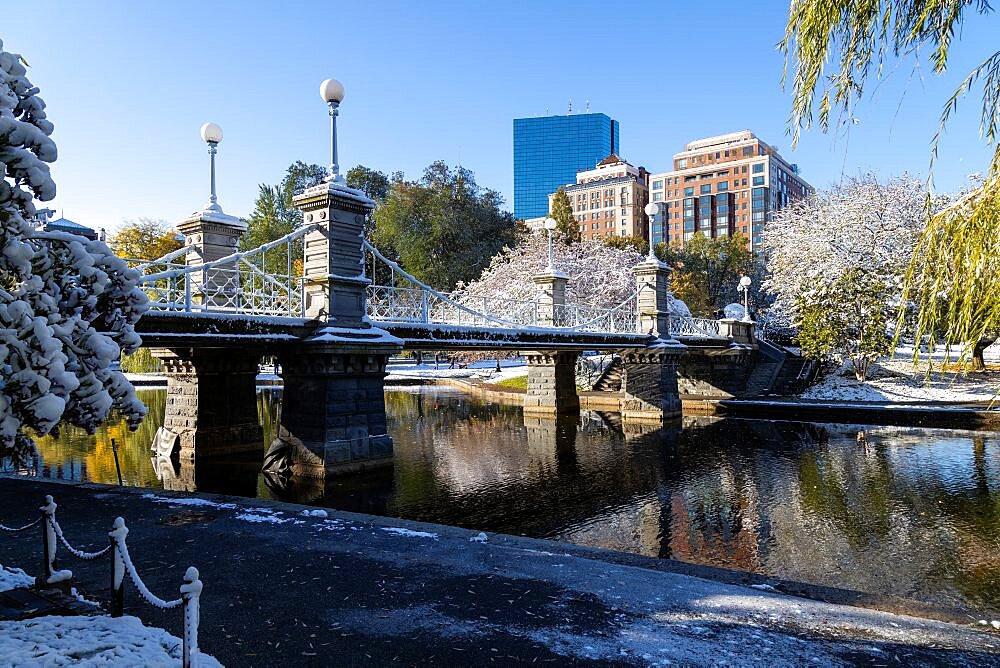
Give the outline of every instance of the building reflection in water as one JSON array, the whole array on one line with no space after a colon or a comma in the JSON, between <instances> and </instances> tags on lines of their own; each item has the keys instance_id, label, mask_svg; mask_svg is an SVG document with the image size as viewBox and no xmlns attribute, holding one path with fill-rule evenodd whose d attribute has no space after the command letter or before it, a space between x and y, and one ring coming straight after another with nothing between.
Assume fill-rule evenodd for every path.
<instances>
[{"instance_id":1,"label":"building reflection in water","mask_svg":"<svg viewBox=\"0 0 1000 668\"><path fill-rule=\"evenodd\" d=\"M565 541L775 575L821 584L967 605L1000 615L1000 441L994 433L696 418L658 428L622 423L618 415L583 411L579 417L550 419L523 416L520 408L482 403L455 391L425 388L387 391L387 410L396 453L392 467L329 479L266 480L259 475L261 457L177 461L151 459L149 445L163 413L163 393L142 393L152 413L139 432L129 433L119 421L107 424L93 437L64 430L59 439L39 439L41 475L116 483L110 438L117 438L126 484L277 498L350 510ZM272 394L263 393L259 405L267 443L272 436L277 404Z\"/></svg>"}]
</instances>

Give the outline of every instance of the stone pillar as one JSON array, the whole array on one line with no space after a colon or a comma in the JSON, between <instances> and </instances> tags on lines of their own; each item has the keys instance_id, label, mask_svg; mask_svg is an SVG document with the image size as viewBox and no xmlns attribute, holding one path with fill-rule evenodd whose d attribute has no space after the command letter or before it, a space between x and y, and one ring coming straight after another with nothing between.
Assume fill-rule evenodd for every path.
<instances>
[{"instance_id":1,"label":"stone pillar","mask_svg":"<svg viewBox=\"0 0 1000 668\"><path fill-rule=\"evenodd\" d=\"M636 277L639 292L637 309L638 313L637 331L665 339L669 338L669 306L671 294L669 284L671 271L668 266L656 259L647 257L643 262L633 267L633 272Z\"/></svg>"},{"instance_id":2,"label":"stone pillar","mask_svg":"<svg viewBox=\"0 0 1000 668\"><path fill-rule=\"evenodd\" d=\"M621 355L624 370L622 386L621 412L623 421L650 422L662 423L667 420L681 417L681 403L678 391L676 364L678 358L686 351L686 346L675 341L661 341L649 348L623 351Z\"/></svg>"},{"instance_id":3,"label":"stone pillar","mask_svg":"<svg viewBox=\"0 0 1000 668\"><path fill-rule=\"evenodd\" d=\"M344 473L392 463L392 441L387 431L384 392L385 369L389 356L400 350L398 345L352 343L346 344L304 343L287 347L278 354L284 387L277 435L265 459L265 468L277 473L320 478L330 474Z\"/></svg>"},{"instance_id":4,"label":"stone pillar","mask_svg":"<svg viewBox=\"0 0 1000 668\"><path fill-rule=\"evenodd\" d=\"M293 199L294 205L303 211L305 225L314 224L320 227L306 235L304 248L305 314L307 318L324 320L339 327L348 328L368 327L366 320L366 287L371 283L363 274L363 262L362 243L366 221L376 203L359 191L335 182L324 182L305 191Z\"/></svg>"},{"instance_id":5,"label":"stone pillar","mask_svg":"<svg viewBox=\"0 0 1000 668\"><path fill-rule=\"evenodd\" d=\"M523 353L528 366L528 386L524 401L524 414L534 413L549 414L578 412L580 406L576 387L575 368L578 351L532 351Z\"/></svg>"},{"instance_id":6,"label":"stone pillar","mask_svg":"<svg viewBox=\"0 0 1000 668\"><path fill-rule=\"evenodd\" d=\"M164 424L158 431L154 440L154 448L159 456L169 456L178 445L181 457L189 459L240 452L261 452L263 448L263 432L258 418L256 392L256 378L260 353L236 348L216 349L188 349L154 349L150 351L163 363L163 372L167 379L167 393Z\"/></svg>"},{"instance_id":7,"label":"stone pillar","mask_svg":"<svg viewBox=\"0 0 1000 668\"><path fill-rule=\"evenodd\" d=\"M535 285L537 315L536 320L538 326L546 327L561 326L565 321L564 307L566 303L566 285L569 277L559 271L546 271L532 277Z\"/></svg>"},{"instance_id":8,"label":"stone pillar","mask_svg":"<svg viewBox=\"0 0 1000 668\"><path fill-rule=\"evenodd\" d=\"M720 334L727 337L735 343L750 345L756 345L755 330L755 322L735 319L723 319L719 321Z\"/></svg>"},{"instance_id":9,"label":"stone pillar","mask_svg":"<svg viewBox=\"0 0 1000 668\"><path fill-rule=\"evenodd\" d=\"M178 229L185 237L185 242L190 248L185 257L186 265L198 265L220 259L237 252L239 240L246 230L246 224L240 219L206 207L178 224ZM219 308L235 308L236 280L232 269L220 268L189 274L191 304Z\"/></svg>"}]
</instances>

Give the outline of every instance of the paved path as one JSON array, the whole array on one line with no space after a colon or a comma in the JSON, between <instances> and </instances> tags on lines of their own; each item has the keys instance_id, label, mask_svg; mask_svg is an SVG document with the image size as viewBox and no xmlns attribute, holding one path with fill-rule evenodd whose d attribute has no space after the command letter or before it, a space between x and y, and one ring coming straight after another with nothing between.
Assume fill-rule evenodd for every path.
<instances>
[{"instance_id":1,"label":"paved path","mask_svg":"<svg viewBox=\"0 0 1000 668\"><path fill-rule=\"evenodd\" d=\"M205 495L182 497L133 489L0 478L0 521L14 525L31 519L44 494L52 494L60 505L58 516L70 542L90 550L106 543L106 533L116 515L127 518L129 547L141 575L158 596L172 597L188 564L200 567L203 581L201 647L227 665L516 664L520 663L653 665L677 662L688 665L855 665L997 665L1000 661L1000 635L983 629L825 603L623 563L612 553L550 542L490 534L483 543L474 531L330 511L328 518L301 515L305 506ZM80 590L96 599L106 595L108 563L78 562L61 549L62 565L74 570ZM37 569L39 539L34 535L24 538L0 537L0 563ZM125 611L179 635L179 613L154 610L129 589Z\"/></svg>"}]
</instances>

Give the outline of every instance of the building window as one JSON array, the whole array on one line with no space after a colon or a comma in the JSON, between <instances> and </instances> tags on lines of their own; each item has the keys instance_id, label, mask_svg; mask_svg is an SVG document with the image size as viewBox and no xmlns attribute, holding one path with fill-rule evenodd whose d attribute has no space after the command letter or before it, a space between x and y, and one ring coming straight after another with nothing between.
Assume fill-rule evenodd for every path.
<instances>
[{"instance_id":1,"label":"building window","mask_svg":"<svg viewBox=\"0 0 1000 668\"><path fill-rule=\"evenodd\" d=\"M663 187L663 180L657 180L653 182L652 187L654 190L657 189L662 189Z\"/></svg>"},{"instance_id":2,"label":"building window","mask_svg":"<svg viewBox=\"0 0 1000 668\"><path fill-rule=\"evenodd\" d=\"M711 193L711 184L704 184L700 186L700 193L703 194L707 194Z\"/></svg>"},{"instance_id":3,"label":"building window","mask_svg":"<svg viewBox=\"0 0 1000 668\"><path fill-rule=\"evenodd\" d=\"M654 192L652 197L652 201L657 202L662 201L663 197L662 193L660 192Z\"/></svg>"},{"instance_id":4,"label":"building window","mask_svg":"<svg viewBox=\"0 0 1000 668\"><path fill-rule=\"evenodd\" d=\"M744 187L748 186L747 185L747 180L748 179L745 178L741 179L741 185Z\"/></svg>"},{"instance_id":5,"label":"building window","mask_svg":"<svg viewBox=\"0 0 1000 668\"><path fill-rule=\"evenodd\" d=\"M694 194L694 188L692 187L686 187L684 190L684 196L686 197L693 196Z\"/></svg>"},{"instance_id":6,"label":"building window","mask_svg":"<svg viewBox=\"0 0 1000 668\"><path fill-rule=\"evenodd\" d=\"M752 156L753 154L753 147L751 146L747 146L742 148L742 155L745 157Z\"/></svg>"},{"instance_id":7,"label":"building window","mask_svg":"<svg viewBox=\"0 0 1000 668\"><path fill-rule=\"evenodd\" d=\"M752 167L752 172L756 174L757 173L763 173L764 169L764 164L762 163L755 163Z\"/></svg>"},{"instance_id":8,"label":"building window","mask_svg":"<svg viewBox=\"0 0 1000 668\"><path fill-rule=\"evenodd\" d=\"M762 176L754 176L752 181L752 185L757 186L765 185L764 184L764 177Z\"/></svg>"},{"instance_id":9,"label":"building window","mask_svg":"<svg viewBox=\"0 0 1000 668\"><path fill-rule=\"evenodd\" d=\"M717 184L717 192L721 192L728 191L728 181L722 181L718 183Z\"/></svg>"},{"instance_id":10,"label":"building window","mask_svg":"<svg viewBox=\"0 0 1000 668\"><path fill-rule=\"evenodd\" d=\"M745 165L743 165L741 169L741 173L747 173L747 166Z\"/></svg>"},{"instance_id":11,"label":"building window","mask_svg":"<svg viewBox=\"0 0 1000 668\"><path fill-rule=\"evenodd\" d=\"M684 176L684 181L687 182L695 181L698 177L694 175Z\"/></svg>"},{"instance_id":12,"label":"building window","mask_svg":"<svg viewBox=\"0 0 1000 668\"><path fill-rule=\"evenodd\" d=\"M621 211L621 214L624 218L626 215L626 209L623 208Z\"/></svg>"}]
</instances>

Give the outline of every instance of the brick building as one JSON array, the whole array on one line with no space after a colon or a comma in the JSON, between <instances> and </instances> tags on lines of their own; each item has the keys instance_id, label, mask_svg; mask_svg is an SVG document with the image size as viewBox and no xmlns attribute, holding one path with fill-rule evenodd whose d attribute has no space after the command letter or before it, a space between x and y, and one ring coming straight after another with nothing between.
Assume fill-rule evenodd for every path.
<instances>
[{"instance_id":1,"label":"brick building","mask_svg":"<svg viewBox=\"0 0 1000 668\"><path fill-rule=\"evenodd\" d=\"M813 188L799 177L797 166L786 162L775 149L759 139L749 130L707 138L688 143L683 151L674 155L672 171L648 176L650 199L661 207L654 219L653 235L657 243L664 242L681 246L698 231L712 238L725 237L740 232L747 238L752 250L760 250L763 228L774 212L796 199L807 196Z\"/></svg>"},{"instance_id":2,"label":"brick building","mask_svg":"<svg viewBox=\"0 0 1000 668\"><path fill-rule=\"evenodd\" d=\"M646 237L646 219L642 210L648 202L648 172L642 167L635 167L613 153L598 163L594 169L584 170L577 173L576 183L564 186L580 228L582 239L590 240L611 236L635 236ZM549 195L549 208L550 212L555 192Z\"/></svg>"}]
</instances>

